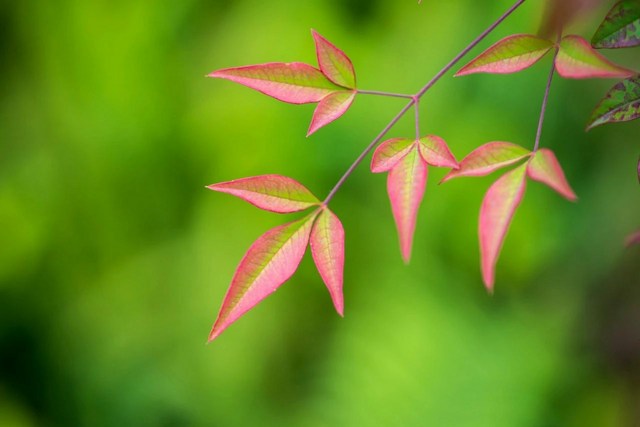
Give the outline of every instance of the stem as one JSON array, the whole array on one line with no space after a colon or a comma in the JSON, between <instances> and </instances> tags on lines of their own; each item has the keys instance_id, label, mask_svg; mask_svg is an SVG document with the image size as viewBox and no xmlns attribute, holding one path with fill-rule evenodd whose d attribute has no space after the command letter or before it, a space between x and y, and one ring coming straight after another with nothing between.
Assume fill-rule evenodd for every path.
<instances>
[{"instance_id":1,"label":"stem","mask_svg":"<svg viewBox=\"0 0 640 427\"><path fill-rule=\"evenodd\" d=\"M357 90L357 94L372 95L391 97L403 98L412 99L414 95L387 92L377 91Z\"/></svg>"},{"instance_id":2,"label":"stem","mask_svg":"<svg viewBox=\"0 0 640 427\"><path fill-rule=\"evenodd\" d=\"M536 137L533 152L535 153L539 148L546 112L551 87L553 78L555 73L555 61L559 51L557 46L555 53L550 72L548 78L544 96L539 119Z\"/></svg>"},{"instance_id":3,"label":"stem","mask_svg":"<svg viewBox=\"0 0 640 427\"><path fill-rule=\"evenodd\" d=\"M414 97L415 119L415 124L416 140L420 140L420 122L419 103L419 99L416 95L416 97Z\"/></svg>"},{"instance_id":4,"label":"stem","mask_svg":"<svg viewBox=\"0 0 640 427\"><path fill-rule=\"evenodd\" d=\"M387 125L380 133L365 149L356 159L340 179L323 202L321 206L327 206L341 187L363 160L375 147L386 134L406 113L412 106L416 105L416 118L418 113L418 109L417 104L421 97L432 87L472 49L477 45L527 0L519 0L501 16L456 56L439 72L415 95L406 95L372 91L356 91L361 94L364 94L410 98L411 100ZM418 122L416 119L416 130L419 135Z\"/></svg>"},{"instance_id":5,"label":"stem","mask_svg":"<svg viewBox=\"0 0 640 427\"><path fill-rule=\"evenodd\" d=\"M414 100L411 100L389 123L380 133L365 149L358 157L341 178L331 191L322 204L322 206L327 206L336 193L357 167L386 134L404 115L411 107L414 103Z\"/></svg>"},{"instance_id":6,"label":"stem","mask_svg":"<svg viewBox=\"0 0 640 427\"><path fill-rule=\"evenodd\" d=\"M527 0L519 0L511 7L499 18L474 40L453 59L429 82L418 92L417 97L420 98L458 62L470 51L485 38L498 26L505 20L518 8Z\"/></svg>"}]
</instances>

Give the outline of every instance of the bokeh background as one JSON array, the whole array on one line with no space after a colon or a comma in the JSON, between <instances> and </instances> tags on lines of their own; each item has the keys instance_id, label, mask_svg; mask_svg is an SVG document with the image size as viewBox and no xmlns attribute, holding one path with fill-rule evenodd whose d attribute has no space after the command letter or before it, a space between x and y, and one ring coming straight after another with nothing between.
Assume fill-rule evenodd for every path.
<instances>
[{"instance_id":1,"label":"bokeh background","mask_svg":"<svg viewBox=\"0 0 640 427\"><path fill-rule=\"evenodd\" d=\"M322 198L358 154L404 104L402 100L361 97L342 119L305 140L313 106L286 105L229 82L203 78L213 69L273 61L315 61L310 28L314 28L345 50L354 62L361 89L414 92L513 2L509 0L401 1L360 0L280 1L24 0L0 4L0 426L461 426L640 426L640 250L624 248L624 237L640 226L640 202L635 167L638 156L638 121L582 132L589 113L613 81L554 81L542 144L555 150L581 200L573 205L538 183L531 183L511 229L498 265L496 295L489 297L481 284L476 226L482 195L496 176L436 184L446 171L433 168L420 216L411 266L401 262L383 175L372 175L363 164L331 203L346 227L345 319L338 317L308 254L291 281L207 346L205 340L237 264L250 243L266 230L293 218L263 212L235 198L205 190L207 184L271 172L295 177ZM485 141L504 140L532 147L550 56L535 67L517 75L446 78L427 95L423 104L422 130L445 137L459 159ZM476 53L508 34L538 31L543 4L531 0L472 53ZM607 2L571 30L589 38L612 2ZM640 68L640 49L605 53L625 65ZM405 119L389 135L412 135L411 118Z\"/></svg>"}]
</instances>

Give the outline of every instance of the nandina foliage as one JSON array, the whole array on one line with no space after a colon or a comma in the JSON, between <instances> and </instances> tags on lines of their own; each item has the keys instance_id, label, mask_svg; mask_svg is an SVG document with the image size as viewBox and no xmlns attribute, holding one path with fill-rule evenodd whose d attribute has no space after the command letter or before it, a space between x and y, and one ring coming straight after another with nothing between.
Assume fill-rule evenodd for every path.
<instances>
[{"instance_id":1,"label":"nandina foliage","mask_svg":"<svg viewBox=\"0 0 640 427\"><path fill-rule=\"evenodd\" d=\"M458 71L456 77L479 73L502 74L519 72L531 67L552 51L554 58L545 93L539 128L533 151L509 142L495 141L476 148L459 163L443 139L433 135L419 137L419 100L430 87L464 55L459 55L415 96L368 91L362 93L410 98L410 102L357 159L323 202L296 180L279 175L264 175L215 184L207 188L236 196L261 209L281 214L308 211L304 216L267 231L253 243L238 266L209 336L212 341L241 316L277 289L294 274L309 246L316 267L329 292L336 310L342 316L344 312L343 285L345 231L339 219L327 206L352 171L411 107L415 106L416 138L392 138L379 144L372 157L371 170L375 173L388 172L387 189L398 233L402 258L408 264L411 255L418 211L424 195L430 165L451 169L440 182L446 182L455 178L485 176L503 168L512 167L488 188L480 208L478 227L482 278L489 293L494 291L497 262L510 225L524 196L528 180L543 183L571 202L577 200L554 153L538 146L553 74L572 79L601 78L625 79L613 87L594 112L589 122L589 129L605 123L633 120L640 117L640 82L635 72L612 62L594 49L630 47L640 44L640 8L638 0L623 0L615 5L592 39L593 46L582 37L575 35L560 36L554 40L531 34L516 34L498 41ZM318 67L302 63L270 63L222 69L207 75L236 82L284 102L296 104L317 103L307 136L342 116L350 107L358 92L353 64L345 53L312 29ZM547 18L542 34L547 35L575 16L559 5ZM462 53L467 52L524 2L520 0ZM640 232L629 236L627 243L633 245L640 243ZM640 181L640 161L637 175Z\"/></svg>"},{"instance_id":2,"label":"nandina foliage","mask_svg":"<svg viewBox=\"0 0 640 427\"><path fill-rule=\"evenodd\" d=\"M437 136L430 135L419 139L397 138L388 140L380 144L374 153L371 164L371 169L373 173L389 172L387 182L387 188L399 236L401 253L405 263L409 263L410 259L418 211L423 198L428 176L428 165L456 169L460 166L443 139Z\"/></svg>"},{"instance_id":3,"label":"nandina foliage","mask_svg":"<svg viewBox=\"0 0 640 427\"><path fill-rule=\"evenodd\" d=\"M525 191L527 177L548 186L570 201L575 201L577 198L567 181L560 165L552 151L543 148L533 153L515 144L504 142L490 142L476 149L461 161L459 169L450 172L442 181L447 181L457 177L488 175L496 170L527 160L502 176L489 188L481 205L478 230L481 256L481 266L484 283L489 291L493 292L496 264L507 232L517 208L522 201Z\"/></svg>"},{"instance_id":4,"label":"nandina foliage","mask_svg":"<svg viewBox=\"0 0 640 427\"><path fill-rule=\"evenodd\" d=\"M613 49L634 47L640 45L640 0L623 0L614 5L592 38L592 47ZM611 88L592 113L587 125L587 130L608 123L622 122L634 120L640 117L640 79L637 75L619 82Z\"/></svg>"},{"instance_id":5,"label":"nandina foliage","mask_svg":"<svg viewBox=\"0 0 640 427\"><path fill-rule=\"evenodd\" d=\"M350 59L339 49L315 31L311 30L314 38L319 69L307 64L297 62L291 63L270 63L223 69L208 74L209 77L226 79L254 89L281 101L294 104L317 103L307 135L311 135L319 129L342 116L350 107L356 95L356 78L354 68Z\"/></svg>"},{"instance_id":6,"label":"nandina foliage","mask_svg":"<svg viewBox=\"0 0 640 427\"><path fill-rule=\"evenodd\" d=\"M636 0L622 0L614 5L592 38L592 45L597 48L620 48L631 47L640 45L640 2Z\"/></svg>"},{"instance_id":7,"label":"nandina foliage","mask_svg":"<svg viewBox=\"0 0 640 427\"><path fill-rule=\"evenodd\" d=\"M455 76L460 76L477 73L505 74L519 72L532 66L553 49L557 51L554 62L557 71L562 77L574 79L597 78L627 78L633 76L635 72L615 64L593 49L585 39L576 35L569 35L562 37L558 43L533 35L520 34L507 37L499 41L462 68Z\"/></svg>"},{"instance_id":8,"label":"nandina foliage","mask_svg":"<svg viewBox=\"0 0 640 427\"><path fill-rule=\"evenodd\" d=\"M232 194L264 210L280 213L291 213L313 208L311 212L302 218L270 230L258 238L248 250L238 267L222 304L220 311L209 336L210 341L220 335L227 327L277 289L295 273L306 251L309 240L313 257L318 270L328 289L337 312L343 316L344 305L342 292L343 282L344 250L344 229L338 218L307 189L292 178L276 175L265 175L216 184L207 187L213 190Z\"/></svg>"}]
</instances>

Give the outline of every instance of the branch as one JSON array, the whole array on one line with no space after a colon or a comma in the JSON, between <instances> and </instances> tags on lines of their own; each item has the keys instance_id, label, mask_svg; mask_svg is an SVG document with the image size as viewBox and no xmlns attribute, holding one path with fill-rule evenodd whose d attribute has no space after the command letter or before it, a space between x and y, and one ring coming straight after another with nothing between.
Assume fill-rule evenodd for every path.
<instances>
[{"instance_id":1,"label":"branch","mask_svg":"<svg viewBox=\"0 0 640 427\"><path fill-rule=\"evenodd\" d=\"M321 205L327 206L341 187L363 160L370 153L386 134L406 113L415 104L417 104L421 97L432 87L452 68L468 53L523 4L527 0L519 0L513 5L507 11L458 54L423 87L414 95L410 95L411 100L385 127L357 158L330 192ZM400 94L392 94L380 92L368 91L358 91L358 93L388 96L397 96ZM404 94L399 97L406 97Z\"/></svg>"}]
</instances>

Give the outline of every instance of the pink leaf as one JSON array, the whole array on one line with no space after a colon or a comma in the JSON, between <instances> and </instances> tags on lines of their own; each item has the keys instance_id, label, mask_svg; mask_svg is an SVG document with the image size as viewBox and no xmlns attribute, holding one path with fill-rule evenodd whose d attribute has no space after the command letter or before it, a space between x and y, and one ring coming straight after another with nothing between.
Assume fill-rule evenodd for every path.
<instances>
[{"instance_id":1,"label":"pink leaf","mask_svg":"<svg viewBox=\"0 0 640 427\"><path fill-rule=\"evenodd\" d=\"M577 197L567 181L563 171L553 152L547 149L539 149L528 163L527 169L527 173L530 178L545 184L556 191L568 200L575 201Z\"/></svg>"},{"instance_id":2,"label":"pink leaf","mask_svg":"<svg viewBox=\"0 0 640 427\"><path fill-rule=\"evenodd\" d=\"M300 211L319 204L319 200L307 189L303 185L291 178L279 175L263 175L254 177L245 178L211 185L207 187L212 190L234 195L256 206L261 209L279 213L288 213Z\"/></svg>"},{"instance_id":3,"label":"pink leaf","mask_svg":"<svg viewBox=\"0 0 640 427\"><path fill-rule=\"evenodd\" d=\"M372 156L371 169L372 173L377 173L386 172L392 169L413 147L415 140L404 138L393 138L385 141L379 145Z\"/></svg>"},{"instance_id":4,"label":"pink leaf","mask_svg":"<svg viewBox=\"0 0 640 427\"><path fill-rule=\"evenodd\" d=\"M317 57L320 69L325 76L334 83L340 86L351 89L355 89L356 85L356 80L354 68L351 61L342 50L339 49L314 30L311 31L316 45L316 49Z\"/></svg>"},{"instance_id":5,"label":"pink leaf","mask_svg":"<svg viewBox=\"0 0 640 427\"><path fill-rule=\"evenodd\" d=\"M410 262L413 239L418 210L424 194L427 178L427 165L421 157L416 146L389 171L387 183L388 192L399 236L401 252L405 263Z\"/></svg>"},{"instance_id":6,"label":"pink leaf","mask_svg":"<svg viewBox=\"0 0 640 427\"><path fill-rule=\"evenodd\" d=\"M316 108L313 117L307 136L309 136L322 127L332 122L342 116L352 104L356 94L356 91L339 91L328 95L322 99Z\"/></svg>"},{"instance_id":7,"label":"pink leaf","mask_svg":"<svg viewBox=\"0 0 640 427\"><path fill-rule=\"evenodd\" d=\"M561 41L555 64L557 71L562 77L575 79L598 78L627 78L633 76L635 72L617 65L610 61L591 47L591 45L586 40L579 36L573 35L569 35L564 37Z\"/></svg>"},{"instance_id":8,"label":"pink leaf","mask_svg":"<svg viewBox=\"0 0 640 427\"><path fill-rule=\"evenodd\" d=\"M308 241L316 211L302 219L272 229L260 237L249 249L240 263L233 278L224 300L218 316L209 335L209 342L219 336L227 327L273 292L293 275L304 255Z\"/></svg>"},{"instance_id":9,"label":"pink leaf","mask_svg":"<svg viewBox=\"0 0 640 427\"><path fill-rule=\"evenodd\" d=\"M227 79L259 91L284 102L299 104L318 102L331 93L343 89L333 84L320 70L303 63L295 62L293 63L270 63L218 70L209 74L208 77Z\"/></svg>"},{"instance_id":10,"label":"pink leaf","mask_svg":"<svg viewBox=\"0 0 640 427\"><path fill-rule=\"evenodd\" d=\"M491 142L477 148L468 155L460 162L459 169L453 170L442 179L441 183L457 177L470 176L483 176L491 173L500 168L513 164L530 155L530 152L524 148L508 142Z\"/></svg>"},{"instance_id":11,"label":"pink leaf","mask_svg":"<svg viewBox=\"0 0 640 427\"><path fill-rule=\"evenodd\" d=\"M479 233L482 271L484 282L488 290L492 293L495 276L495 268L503 242L516 209L521 201L525 191L526 163L500 177L489 189L485 196L480 210Z\"/></svg>"},{"instance_id":12,"label":"pink leaf","mask_svg":"<svg viewBox=\"0 0 640 427\"><path fill-rule=\"evenodd\" d=\"M419 139L419 145L420 153L423 159L429 164L437 167L441 167L458 169L459 165L457 161L444 140L438 136L430 135Z\"/></svg>"},{"instance_id":13,"label":"pink leaf","mask_svg":"<svg viewBox=\"0 0 640 427\"><path fill-rule=\"evenodd\" d=\"M337 312L342 316L344 315L343 284L344 256L344 239L345 235L343 227L338 217L328 209L324 209L318 217L313 227L311 234L310 243L312 255L316 266L324 282L328 289Z\"/></svg>"},{"instance_id":14,"label":"pink leaf","mask_svg":"<svg viewBox=\"0 0 640 427\"><path fill-rule=\"evenodd\" d=\"M519 72L531 66L541 59L554 45L551 41L533 35L519 34L507 37L499 41L457 72L455 76L461 76L480 72L496 74L503 74Z\"/></svg>"}]
</instances>

